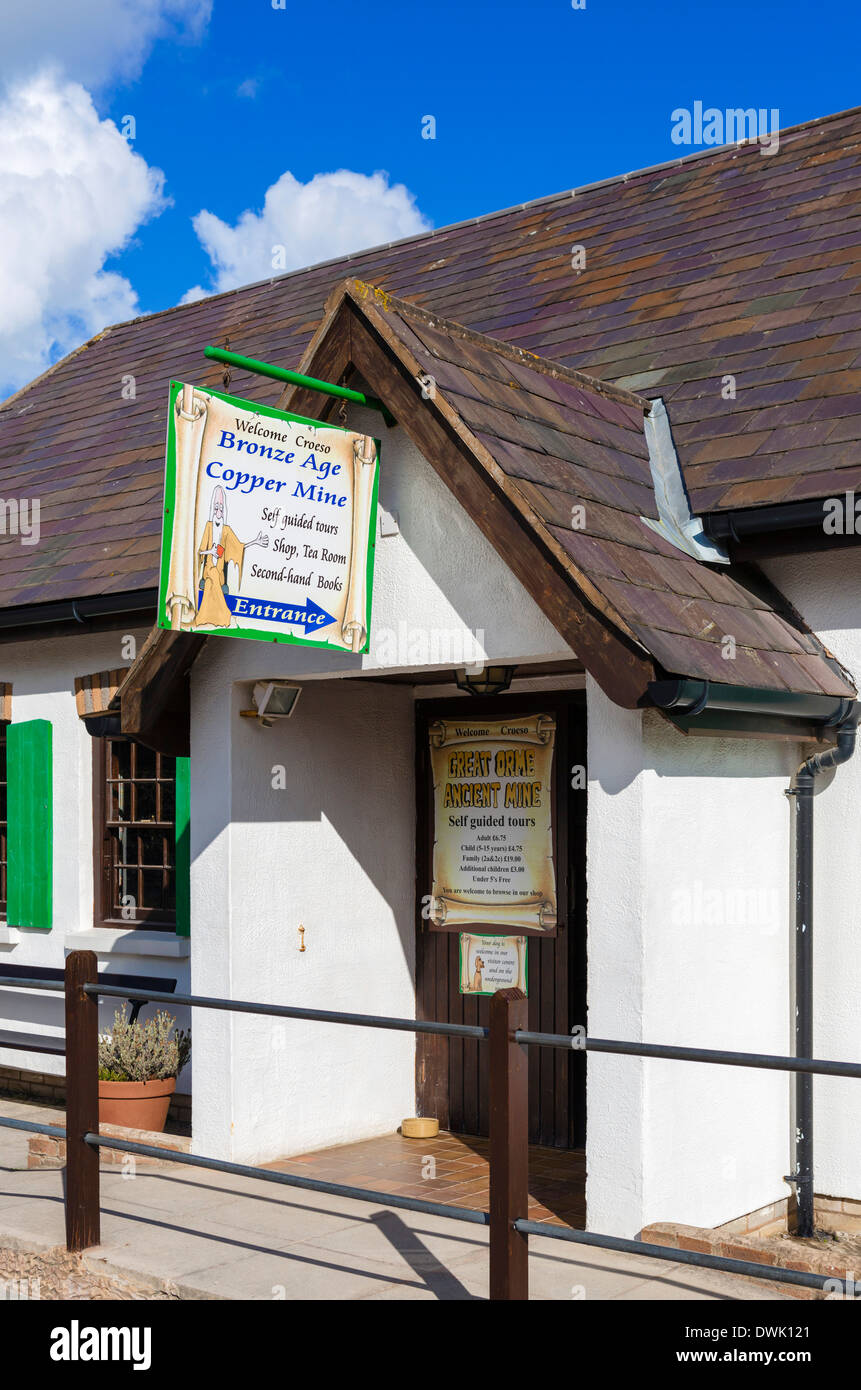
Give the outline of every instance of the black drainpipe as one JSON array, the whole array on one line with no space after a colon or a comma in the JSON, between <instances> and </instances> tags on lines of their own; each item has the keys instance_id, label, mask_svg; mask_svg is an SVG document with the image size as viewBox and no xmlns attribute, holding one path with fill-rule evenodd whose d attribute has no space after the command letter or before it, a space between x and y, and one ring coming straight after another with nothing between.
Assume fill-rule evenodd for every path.
<instances>
[{"instance_id":1,"label":"black drainpipe","mask_svg":"<svg viewBox=\"0 0 861 1390\"><path fill-rule=\"evenodd\" d=\"M813 755L799 766L787 795L796 797L795 852L795 1056L813 1057L813 802L816 776L849 760L855 751L858 714L857 705L848 720L836 729L836 744L827 750ZM796 1185L798 1237L811 1237L814 1232L813 1111L813 1076L806 1073L796 1073L795 1171L789 1180Z\"/></svg>"},{"instance_id":2,"label":"black drainpipe","mask_svg":"<svg viewBox=\"0 0 861 1390\"><path fill-rule=\"evenodd\" d=\"M765 733L771 720L780 717L797 724L799 740L816 736L834 739L832 746L811 756L798 767L787 795L796 798L795 847L795 1038L795 1057L813 1057L813 801L816 776L849 760L855 750L861 703L835 697L778 692L712 683L708 681L674 677L650 683L649 694L653 704L667 713L692 722L706 710L719 710L728 717L755 714ZM813 1118L813 1077L806 1073L796 1073L795 1172L785 1180L796 1185L798 1235L805 1238L814 1235Z\"/></svg>"}]
</instances>

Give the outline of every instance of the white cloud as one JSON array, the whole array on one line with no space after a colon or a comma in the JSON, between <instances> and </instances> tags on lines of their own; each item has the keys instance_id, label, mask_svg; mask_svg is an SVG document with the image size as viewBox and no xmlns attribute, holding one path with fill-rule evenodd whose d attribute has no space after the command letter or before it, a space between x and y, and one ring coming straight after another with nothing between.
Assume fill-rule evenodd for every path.
<instances>
[{"instance_id":1,"label":"white cloud","mask_svg":"<svg viewBox=\"0 0 861 1390\"><path fill-rule=\"evenodd\" d=\"M198 284L192 287L184 293L179 302L181 304L185 304L192 303L207 297L208 291Z\"/></svg>"},{"instance_id":2,"label":"white cloud","mask_svg":"<svg viewBox=\"0 0 861 1390\"><path fill-rule=\"evenodd\" d=\"M21 78L49 66L93 88L113 79L129 80L137 77L155 40L167 36L198 39L207 25L213 7L211 0L22 0L6 0L0 7L0 74L5 81Z\"/></svg>"},{"instance_id":3,"label":"white cloud","mask_svg":"<svg viewBox=\"0 0 861 1390\"><path fill-rule=\"evenodd\" d=\"M57 358L106 325L134 316L138 311L136 294L126 277L104 269L104 262L126 245L140 225L163 208L163 174L134 152L111 121L100 120L88 93L80 86L46 74L18 83L0 102L0 385L6 391L26 382Z\"/></svg>"},{"instance_id":4,"label":"white cloud","mask_svg":"<svg viewBox=\"0 0 861 1390\"><path fill-rule=\"evenodd\" d=\"M291 270L429 230L431 225L416 206L414 195L402 184L390 185L386 174L380 171L368 176L347 170L317 174L305 185L287 171L268 189L261 212L244 211L233 226L204 209L192 220L195 231L213 266L213 285L209 293L222 291ZM200 285L188 291L182 302L199 297Z\"/></svg>"}]
</instances>

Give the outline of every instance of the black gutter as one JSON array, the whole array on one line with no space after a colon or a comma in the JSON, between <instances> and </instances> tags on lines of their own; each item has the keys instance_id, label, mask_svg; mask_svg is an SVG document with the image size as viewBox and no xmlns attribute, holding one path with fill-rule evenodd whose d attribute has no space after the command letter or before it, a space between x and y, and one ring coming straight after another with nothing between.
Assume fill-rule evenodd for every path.
<instances>
[{"instance_id":1,"label":"black gutter","mask_svg":"<svg viewBox=\"0 0 861 1390\"><path fill-rule=\"evenodd\" d=\"M711 539L721 542L741 542L745 537L786 530L817 528L822 530L825 513L823 498L817 498L799 502L776 504L706 514L701 518L704 530Z\"/></svg>"},{"instance_id":2,"label":"black gutter","mask_svg":"<svg viewBox=\"0 0 861 1390\"><path fill-rule=\"evenodd\" d=\"M861 508L857 516L854 493L837 493L829 509L825 498L710 513L701 518L704 532L712 542L721 546L737 561L807 553L816 553L855 546L861 543ZM835 513L834 500L840 504Z\"/></svg>"},{"instance_id":3,"label":"black gutter","mask_svg":"<svg viewBox=\"0 0 861 1390\"><path fill-rule=\"evenodd\" d=\"M153 616L157 607L158 589L152 588L104 595L98 595L43 604L21 605L0 610L0 630L10 630L50 624L66 624L83 625L92 620L138 613Z\"/></svg>"},{"instance_id":4,"label":"black gutter","mask_svg":"<svg viewBox=\"0 0 861 1390\"><path fill-rule=\"evenodd\" d=\"M754 732L766 733L770 722L778 724L782 731L797 729L796 736L830 740L832 746L807 758L797 770L787 794L795 799L795 899L794 928L795 942L794 1025L795 1056L801 1058L813 1056L813 801L816 777L850 759L855 750L861 703L846 698L732 686L691 678L670 678L649 683L649 694L654 704L686 733L696 725L698 717L717 712L718 720L747 720ZM794 1173L785 1180L796 1184L798 1237L814 1235L813 1106L812 1074L798 1072L795 1086Z\"/></svg>"},{"instance_id":5,"label":"black gutter","mask_svg":"<svg viewBox=\"0 0 861 1390\"><path fill-rule=\"evenodd\" d=\"M787 795L795 798L796 831L795 838L795 1056L811 1057L813 1046L813 802L816 776L851 759L855 749L860 706L856 705L847 719L836 731L836 744L827 750L815 754L799 766ZM813 1087L811 1074L798 1073L796 1077L795 1140L795 1171L790 1180L796 1184L798 1237L811 1237L814 1233L813 1117Z\"/></svg>"},{"instance_id":6,"label":"black gutter","mask_svg":"<svg viewBox=\"0 0 861 1390\"><path fill-rule=\"evenodd\" d=\"M648 683L648 693L652 704L674 719L693 720L704 711L715 711L729 714L763 716L764 723L774 717L783 717L825 727L842 724L854 704L850 698L730 685L697 678L670 677Z\"/></svg>"}]
</instances>

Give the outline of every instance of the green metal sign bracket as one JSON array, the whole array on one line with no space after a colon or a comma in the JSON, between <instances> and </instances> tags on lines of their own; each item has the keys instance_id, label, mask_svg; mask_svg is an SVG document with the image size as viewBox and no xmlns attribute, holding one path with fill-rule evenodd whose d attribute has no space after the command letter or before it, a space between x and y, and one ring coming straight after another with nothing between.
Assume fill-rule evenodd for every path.
<instances>
[{"instance_id":1,"label":"green metal sign bracket","mask_svg":"<svg viewBox=\"0 0 861 1390\"><path fill-rule=\"evenodd\" d=\"M207 346L204 350L205 357L235 368L247 371L352 402L380 412L389 427L397 423L385 405L379 399L362 392L309 377L291 370L246 357L228 350Z\"/></svg>"}]
</instances>

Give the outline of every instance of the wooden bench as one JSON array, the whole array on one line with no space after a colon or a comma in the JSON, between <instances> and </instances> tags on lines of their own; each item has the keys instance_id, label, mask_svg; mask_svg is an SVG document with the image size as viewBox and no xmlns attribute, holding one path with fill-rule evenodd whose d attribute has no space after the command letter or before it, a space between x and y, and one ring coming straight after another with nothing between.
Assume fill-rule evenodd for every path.
<instances>
[{"instance_id":1,"label":"wooden bench","mask_svg":"<svg viewBox=\"0 0 861 1390\"><path fill-rule=\"evenodd\" d=\"M177 986L176 978L155 977L120 973L103 974L99 973L98 982L117 987L124 987L130 990L146 990L174 993ZM59 968L6 964L0 965L0 988L7 982L13 985L15 980L27 979L63 982L65 977L64 969ZM0 1036L0 1049L5 1049L61 1056L65 1056L65 1047L44 1045L38 1043L9 1041ZM149 1000L127 1000L132 1006L130 1021L135 1022L141 1009ZM62 992L52 990L52 994L62 997Z\"/></svg>"}]
</instances>

